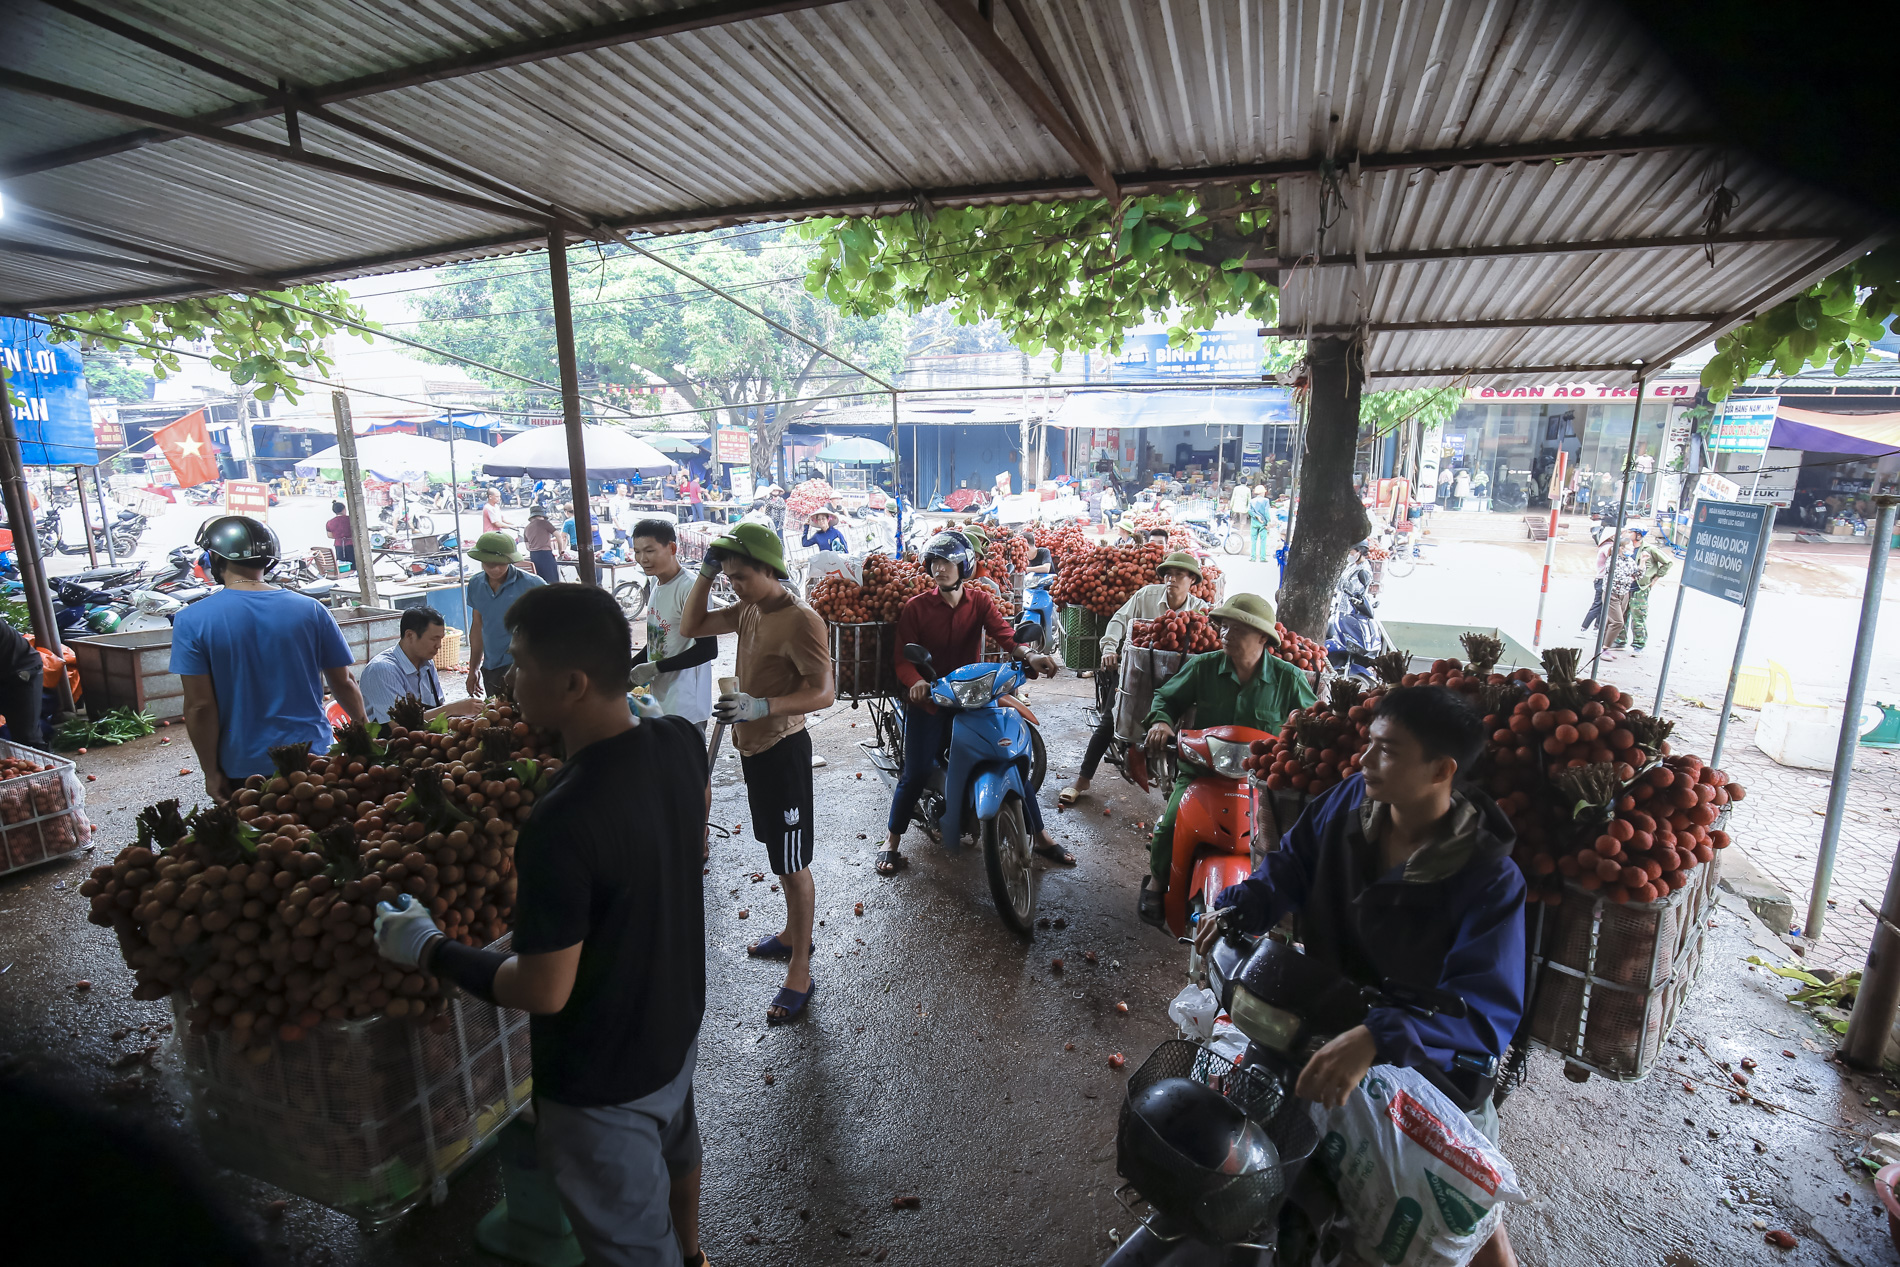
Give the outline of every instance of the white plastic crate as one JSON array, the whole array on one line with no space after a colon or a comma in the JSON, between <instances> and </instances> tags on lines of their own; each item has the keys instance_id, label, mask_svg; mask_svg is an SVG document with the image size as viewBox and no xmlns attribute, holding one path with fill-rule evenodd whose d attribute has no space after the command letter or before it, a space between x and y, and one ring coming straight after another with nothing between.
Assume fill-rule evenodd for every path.
<instances>
[{"instance_id":1,"label":"white plastic crate","mask_svg":"<svg viewBox=\"0 0 1900 1267\"><path fill-rule=\"evenodd\" d=\"M0 875L66 856L90 842L91 828L83 812L84 789L71 760L0 739L0 758L17 758L50 768L0 781L0 864Z\"/></svg>"}]
</instances>

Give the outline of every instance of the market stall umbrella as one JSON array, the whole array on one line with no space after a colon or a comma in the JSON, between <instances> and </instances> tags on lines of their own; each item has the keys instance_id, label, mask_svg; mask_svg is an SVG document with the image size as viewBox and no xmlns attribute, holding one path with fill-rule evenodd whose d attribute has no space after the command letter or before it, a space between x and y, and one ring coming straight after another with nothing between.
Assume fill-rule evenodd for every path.
<instances>
[{"instance_id":1,"label":"market stall umbrella","mask_svg":"<svg viewBox=\"0 0 1900 1267\"><path fill-rule=\"evenodd\" d=\"M623 429L587 424L582 429L586 470L589 478L607 480L662 474L675 468L675 463L649 444ZM506 477L524 476L539 479L569 479L570 471L565 428L549 426L517 434L492 449L481 466L487 474Z\"/></svg>"},{"instance_id":2,"label":"market stall umbrella","mask_svg":"<svg viewBox=\"0 0 1900 1267\"><path fill-rule=\"evenodd\" d=\"M820 462L865 465L888 463L894 461L894 455L891 449L882 443L866 438L848 437L833 442L820 450L815 459Z\"/></svg>"},{"instance_id":3,"label":"market stall umbrella","mask_svg":"<svg viewBox=\"0 0 1900 1267\"><path fill-rule=\"evenodd\" d=\"M359 467L363 475L391 484L453 483L458 478L467 479L493 450L489 446L468 438L445 441L403 433L385 433L357 437L355 445ZM333 446L300 461L295 470L300 477L342 480L343 466L339 447Z\"/></svg>"},{"instance_id":4,"label":"market stall umbrella","mask_svg":"<svg viewBox=\"0 0 1900 1267\"><path fill-rule=\"evenodd\" d=\"M698 456L704 453L702 446L682 436L660 433L647 433L637 438L662 453Z\"/></svg>"}]
</instances>

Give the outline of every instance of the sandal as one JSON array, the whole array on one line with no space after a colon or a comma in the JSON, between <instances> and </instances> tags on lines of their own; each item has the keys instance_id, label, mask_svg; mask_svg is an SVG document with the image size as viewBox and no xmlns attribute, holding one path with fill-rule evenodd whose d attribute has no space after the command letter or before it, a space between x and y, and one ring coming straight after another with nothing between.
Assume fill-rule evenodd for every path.
<instances>
[{"instance_id":1,"label":"sandal","mask_svg":"<svg viewBox=\"0 0 1900 1267\"><path fill-rule=\"evenodd\" d=\"M1060 790L1057 800L1058 808L1070 808L1076 805L1081 799L1089 794L1088 790L1070 786Z\"/></svg>"},{"instance_id":2,"label":"sandal","mask_svg":"<svg viewBox=\"0 0 1900 1267\"><path fill-rule=\"evenodd\" d=\"M1158 927L1164 926L1165 921L1164 902L1166 891L1150 888L1151 877L1144 877L1138 901L1138 916L1142 922Z\"/></svg>"},{"instance_id":3,"label":"sandal","mask_svg":"<svg viewBox=\"0 0 1900 1267\"><path fill-rule=\"evenodd\" d=\"M778 1025L795 1019L802 1014L816 985L815 977L804 992L795 991L787 987L781 987L768 1007L767 1018L768 1025ZM783 1015L774 1015L773 1009L778 1009Z\"/></svg>"},{"instance_id":4,"label":"sandal","mask_svg":"<svg viewBox=\"0 0 1900 1267\"><path fill-rule=\"evenodd\" d=\"M1076 859L1074 854L1065 850L1051 841L1035 845L1033 851L1036 855L1065 866L1076 866Z\"/></svg>"},{"instance_id":5,"label":"sandal","mask_svg":"<svg viewBox=\"0 0 1900 1267\"><path fill-rule=\"evenodd\" d=\"M746 950L747 956L755 958L789 960L793 954L793 948L781 940L777 934L771 934ZM810 950L815 953L815 941Z\"/></svg>"},{"instance_id":6,"label":"sandal","mask_svg":"<svg viewBox=\"0 0 1900 1267\"><path fill-rule=\"evenodd\" d=\"M877 875L889 877L908 867L908 859L895 849L884 849L877 852L874 863Z\"/></svg>"}]
</instances>

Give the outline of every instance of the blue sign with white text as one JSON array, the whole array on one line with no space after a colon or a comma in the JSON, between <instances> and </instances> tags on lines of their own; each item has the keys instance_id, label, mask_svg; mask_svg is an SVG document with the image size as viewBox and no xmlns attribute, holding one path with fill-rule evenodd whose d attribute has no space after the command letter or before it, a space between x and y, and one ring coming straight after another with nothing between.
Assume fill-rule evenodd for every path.
<instances>
[{"instance_id":1,"label":"blue sign with white text","mask_svg":"<svg viewBox=\"0 0 1900 1267\"><path fill-rule=\"evenodd\" d=\"M0 353L15 400L14 422L25 466L96 465L98 457L82 358L78 343L49 344L45 327L27 320L0 317Z\"/></svg>"},{"instance_id":2,"label":"blue sign with white text","mask_svg":"<svg viewBox=\"0 0 1900 1267\"><path fill-rule=\"evenodd\" d=\"M1166 333L1128 335L1113 364L1114 381L1142 378L1174 379L1183 377L1258 378L1261 373L1264 340L1253 330L1217 330L1200 332L1195 348L1170 347Z\"/></svg>"},{"instance_id":3,"label":"blue sign with white text","mask_svg":"<svg viewBox=\"0 0 1900 1267\"><path fill-rule=\"evenodd\" d=\"M1761 544L1764 517L1773 513L1773 507L1698 499L1692 515L1682 583L1688 587L1740 605L1746 602L1748 584Z\"/></svg>"}]
</instances>

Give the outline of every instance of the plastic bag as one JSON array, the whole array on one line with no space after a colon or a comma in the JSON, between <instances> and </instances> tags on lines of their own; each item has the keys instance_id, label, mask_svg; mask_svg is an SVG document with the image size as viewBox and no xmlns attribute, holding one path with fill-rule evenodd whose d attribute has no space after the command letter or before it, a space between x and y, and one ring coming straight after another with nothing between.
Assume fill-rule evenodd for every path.
<instances>
[{"instance_id":1,"label":"plastic bag","mask_svg":"<svg viewBox=\"0 0 1900 1267\"><path fill-rule=\"evenodd\" d=\"M1205 1041L1213 1037L1216 1019L1220 1012L1218 998L1208 989L1190 984L1184 987L1168 1006L1168 1016L1175 1022L1184 1039Z\"/></svg>"},{"instance_id":2,"label":"plastic bag","mask_svg":"<svg viewBox=\"0 0 1900 1267\"><path fill-rule=\"evenodd\" d=\"M1463 1113L1414 1069L1375 1065L1341 1109L1313 1109L1323 1137L1314 1156L1340 1193L1340 1216L1331 1229L1344 1240L1345 1260L1402 1267L1464 1267L1496 1230L1506 1206L1525 1200L1509 1162Z\"/></svg>"},{"instance_id":3,"label":"plastic bag","mask_svg":"<svg viewBox=\"0 0 1900 1267\"><path fill-rule=\"evenodd\" d=\"M808 557L805 564L808 580L813 585L829 576L839 576L855 585L862 585L863 562L834 551L819 551Z\"/></svg>"}]
</instances>

